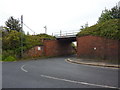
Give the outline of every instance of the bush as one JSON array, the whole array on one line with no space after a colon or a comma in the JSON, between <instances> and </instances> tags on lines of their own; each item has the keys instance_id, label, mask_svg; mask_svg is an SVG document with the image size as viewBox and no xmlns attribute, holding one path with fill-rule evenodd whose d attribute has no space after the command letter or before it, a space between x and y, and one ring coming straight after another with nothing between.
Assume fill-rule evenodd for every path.
<instances>
[{"instance_id":1,"label":"bush","mask_svg":"<svg viewBox=\"0 0 120 90\"><path fill-rule=\"evenodd\" d=\"M6 59L2 61L16 61L15 57L11 56L9 56L5 58Z\"/></svg>"},{"instance_id":2,"label":"bush","mask_svg":"<svg viewBox=\"0 0 120 90\"><path fill-rule=\"evenodd\" d=\"M3 50L2 55L2 59L3 61L6 57L11 56L9 55L16 57L14 55L14 51L12 50Z\"/></svg>"},{"instance_id":3,"label":"bush","mask_svg":"<svg viewBox=\"0 0 120 90\"><path fill-rule=\"evenodd\" d=\"M119 25L120 19L113 19L109 20L105 22L99 23L90 27L84 28L86 29L82 29L81 32L78 33L77 36L80 36L78 37L83 36L91 35L95 36L99 36L112 39L120 40L120 29Z\"/></svg>"},{"instance_id":4,"label":"bush","mask_svg":"<svg viewBox=\"0 0 120 90\"><path fill-rule=\"evenodd\" d=\"M120 19L120 7L116 6L114 7L110 10L106 9L103 11L102 12L101 16L99 18L98 23L104 22L109 20L112 19Z\"/></svg>"},{"instance_id":5,"label":"bush","mask_svg":"<svg viewBox=\"0 0 120 90\"><path fill-rule=\"evenodd\" d=\"M2 61L2 55L0 53L0 61Z\"/></svg>"},{"instance_id":6,"label":"bush","mask_svg":"<svg viewBox=\"0 0 120 90\"><path fill-rule=\"evenodd\" d=\"M2 55L2 61L14 61L18 59L17 57L17 53L16 55L15 52L12 50L3 50Z\"/></svg>"}]
</instances>

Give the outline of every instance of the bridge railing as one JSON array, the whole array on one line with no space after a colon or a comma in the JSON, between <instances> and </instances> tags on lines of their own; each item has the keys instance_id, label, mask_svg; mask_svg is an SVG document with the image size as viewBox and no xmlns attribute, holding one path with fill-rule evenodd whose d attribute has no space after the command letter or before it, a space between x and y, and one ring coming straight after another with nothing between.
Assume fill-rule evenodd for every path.
<instances>
[{"instance_id":1,"label":"bridge railing","mask_svg":"<svg viewBox=\"0 0 120 90\"><path fill-rule=\"evenodd\" d=\"M73 30L69 31L62 31L54 33L54 35L56 38L69 37L75 37L78 32L80 32L80 30Z\"/></svg>"}]
</instances>

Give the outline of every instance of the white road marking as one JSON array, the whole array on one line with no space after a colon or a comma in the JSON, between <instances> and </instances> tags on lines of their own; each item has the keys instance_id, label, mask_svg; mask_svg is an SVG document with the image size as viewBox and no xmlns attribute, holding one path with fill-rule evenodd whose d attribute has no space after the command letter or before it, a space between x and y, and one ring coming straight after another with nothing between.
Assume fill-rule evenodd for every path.
<instances>
[{"instance_id":1,"label":"white road marking","mask_svg":"<svg viewBox=\"0 0 120 90\"><path fill-rule=\"evenodd\" d=\"M24 69L24 65L25 66L24 64L22 67L21 65L21 70L25 72L29 72L28 71Z\"/></svg>"},{"instance_id":2,"label":"white road marking","mask_svg":"<svg viewBox=\"0 0 120 90\"><path fill-rule=\"evenodd\" d=\"M81 84L86 85L94 86L106 88L113 88L120 89L120 88L111 86L104 85L92 84L90 83L77 81L65 79L63 78L59 78L45 75L41 75L41 77L49 78L52 79L64 81L68 82Z\"/></svg>"}]
</instances>

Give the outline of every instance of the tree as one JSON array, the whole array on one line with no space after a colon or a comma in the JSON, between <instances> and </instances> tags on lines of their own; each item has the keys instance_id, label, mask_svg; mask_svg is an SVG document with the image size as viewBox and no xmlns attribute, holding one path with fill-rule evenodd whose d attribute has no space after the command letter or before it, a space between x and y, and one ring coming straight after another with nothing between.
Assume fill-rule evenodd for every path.
<instances>
[{"instance_id":1,"label":"tree","mask_svg":"<svg viewBox=\"0 0 120 90\"><path fill-rule=\"evenodd\" d=\"M2 44L3 54L6 58L6 55L8 56L9 55L20 57L21 53L21 48L24 48L25 44L25 34L22 33L17 31L11 30L10 32L2 37ZM21 37L22 35L22 40L23 46L21 46ZM5 54L6 52L7 54Z\"/></svg>"},{"instance_id":2,"label":"tree","mask_svg":"<svg viewBox=\"0 0 120 90\"><path fill-rule=\"evenodd\" d=\"M7 35L3 37L3 44L2 42L3 46L3 50L5 50L9 49L14 50L19 47L21 42L20 43L21 36L21 32L13 31L12 29L11 33L10 31L8 35L7 33Z\"/></svg>"},{"instance_id":3,"label":"tree","mask_svg":"<svg viewBox=\"0 0 120 90\"><path fill-rule=\"evenodd\" d=\"M110 10L107 9L103 10L101 16L99 18L98 23L104 22L109 20L112 19L120 19L120 7L116 6L114 7Z\"/></svg>"},{"instance_id":4,"label":"tree","mask_svg":"<svg viewBox=\"0 0 120 90\"><path fill-rule=\"evenodd\" d=\"M21 25L19 20L13 18L13 16L11 16L5 23L7 27L8 28L6 28L8 32L12 30L20 32L21 30Z\"/></svg>"},{"instance_id":5,"label":"tree","mask_svg":"<svg viewBox=\"0 0 120 90\"><path fill-rule=\"evenodd\" d=\"M101 16L99 18L98 23L104 22L113 18L111 17L110 13L111 14L110 10L105 9L104 11L103 9Z\"/></svg>"},{"instance_id":6,"label":"tree","mask_svg":"<svg viewBox=\"0 0 120 90\"><path fill-rule=\"evenodd\" d=\"M120 19L120 7L116 6L112 8L110 13L112 18L115 19Z\"/></svg>"}]
</instances>

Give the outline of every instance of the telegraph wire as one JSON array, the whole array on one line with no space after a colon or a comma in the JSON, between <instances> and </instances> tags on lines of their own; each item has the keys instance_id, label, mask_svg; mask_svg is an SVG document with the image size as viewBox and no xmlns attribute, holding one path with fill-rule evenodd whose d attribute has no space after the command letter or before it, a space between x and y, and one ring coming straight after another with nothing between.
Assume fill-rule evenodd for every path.
<instances>
[{"instance_id":1,"label":"telegraph wire","mask_svg":"<svg viewBox=\"0 0 120 90\"><path fill-rule=\"evenodd\" d=\"M22 33L23 30L23 25L27 27L27 28L33 32L34 32L34 36L35 35L35 31L34 31L30 28L24 23L23 22L23 15L21 15L21 31L20 32ZM22 34L21 35L21 41L20 39L21 45L21 56L19 57L23 58L23 51L24 53L23 46L23 34Z\"/></svg>"},{"instance_id":2,"label":"telegraph wire","mask_svg":"<svg viewBox=\"0 0 120 90\"><path fill-rule=\"evenodd\" d=\"M35 34L38 34L34 31L24 23L22 24L25 26L31 31Z\"/></svg>"}]
</instances>

